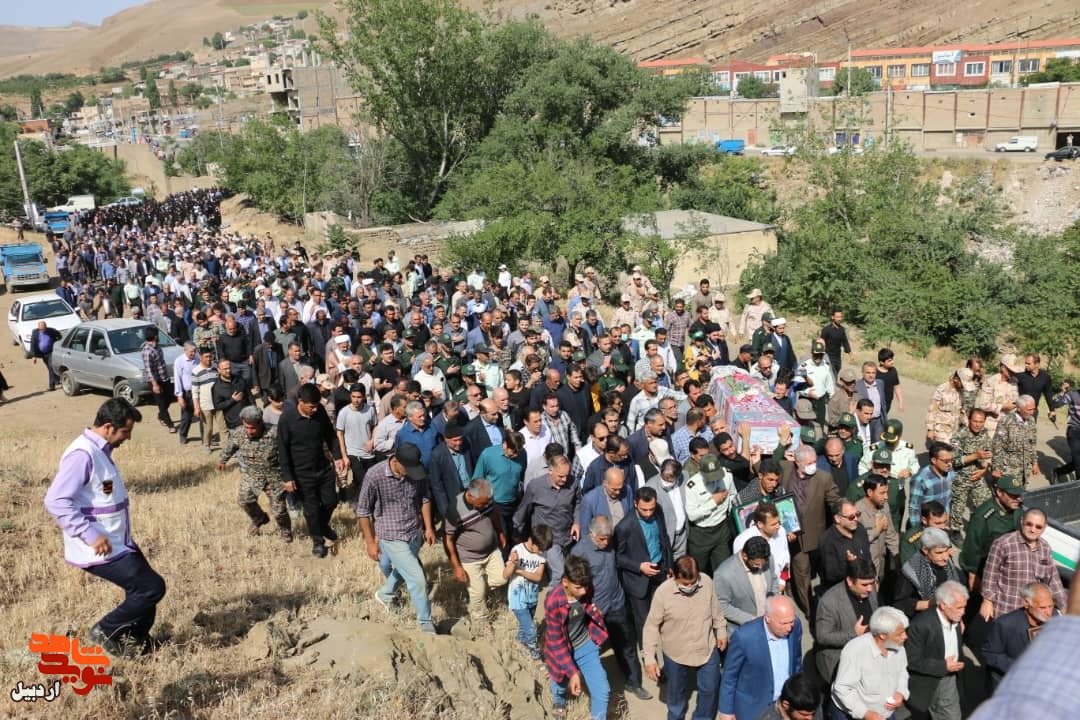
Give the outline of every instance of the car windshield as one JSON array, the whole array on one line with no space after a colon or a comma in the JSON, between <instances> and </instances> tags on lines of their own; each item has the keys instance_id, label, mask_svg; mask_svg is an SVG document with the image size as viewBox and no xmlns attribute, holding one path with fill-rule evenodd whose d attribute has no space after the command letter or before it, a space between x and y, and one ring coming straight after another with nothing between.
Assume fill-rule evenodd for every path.
<instances>
[{"instance_id":1,"label":"car windshield","mask_svg":"<svg viewBox=\"0 0 1080 720\"><path fill-rule=\"evenodd\" d=\"M22 316L23 321L36 321L69 315L72 313L72 310L62 299L58 298L54 300L47 300L24 305Z\"/></svg>"},{"instance_id":2,"label":"car windshield","mask_svg":"<svg viewBox=\"0 0 1080 720\"><path fill-rule=\"evenodd\" d=\"M18 255L10 258L11 264L15 266L38 265L42 263L42 260L40 256L27 254L28 255Z\"/></svg>"},{"instance_id":3,"label":"car windshield","mask_svg":"<svg viewBox=\"0 0 1080 720\"><path fill-rule=\"evenodd\" d=\"M146 325L109 331L108 336L113 352L117 354L123 354L135 352L139 352L145 340L145 331L151 325ZM158 343L161 348L175 346L175 342L165 333L159 331Z\"/></svg>"}]
</instances>

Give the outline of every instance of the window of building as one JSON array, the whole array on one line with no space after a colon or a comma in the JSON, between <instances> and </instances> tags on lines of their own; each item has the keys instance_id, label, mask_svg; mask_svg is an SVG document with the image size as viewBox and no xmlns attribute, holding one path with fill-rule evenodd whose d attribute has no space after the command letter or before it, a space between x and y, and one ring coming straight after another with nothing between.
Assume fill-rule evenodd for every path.
<instances>
[{"instance_id":1,"label":"window of building","mask_svg":"<svg viewBox=\"0 0 1080 720\"><path fill-rule=\"evenodd\" d=\"M906 65L888 65L888 78L904 78L906 75Z\"/></svg>"},{"instance_id":2,"label":"window of building","mask_svg":"<svg viewBox=\"0 0 1080 720\"><path fill-rule=\"evenodd\" d=\"M956 73L956 63L937 63L935 72L937 76L954 76Z\"/></svg>"},{"instance_id":3,"label":"window of building","mask_svg":"<svg viewBox=\"0 0 1080 720\"><path fill-rule=\"evenodd\" d=\"M1040 59L1022 59L1018 61L1018 71L1022 73L1039 72L1040 63Z\"/></svg>"},{"instance_id":4,"label":"window of building","mask_svg":"<svg viewBox=\"0 0 1080 720\"><path fill-rule=\"evenodd\" d=\"M917 63L911 65L911 77L928 77L930 74L930 63Z\"/></svg>"},{"instance_id":5,"label":"window of building","mask_svg":"<svg viewBox=\"0 0 1080 720\"><path fill-rule=\"evenodd\" d=\"M770 82L771 76L770 71L755 71L754 75L759 79L767 83Z\"/></svg>"},{"instance_id":6,"label":"window of building","mask_svg":"<svg viewBox=\"0 0 1080 720\"><path fill-rule=\"evenodd\" d=\"M982 77L985 73L985 62L967 62L964 66L964 75L967 77Z\"/></svg>"},{"instance_id":7,"label":"window of building","mask_svg":"<svg viewBox=\"0 0 1080 720\"><path fill-rule=\"evenodd\" d=\"M875 66L868 66L865 68L873 78L880 80L882 76L882 67L879 65Z\"/></svg>"},{"instance_id":8,"label":"window of building","mask_svg":"<svg viewBox=\"0 0 1080 720\"><path fill-rule=\"evenodd\" d=\"M710 73L711 80L714 85L722 89L729 89L730 75L729 71L715 71Z\"/></svg>"},{"instance_id":9,"label":"window of building","mask_svg":"<svg viewBox=\"0 0 1080 720\"><path fill-rule=\"evenodd\" d=\"M995 61L991 63L991 74L1001 74L1010 73L1012 69L1012 60L1005 60L1003 61Z\"/></svg>"},{"instance_id":10,"label":"window of building","mask_svg":"<svg viewBox=\"0 0 1080 720\"><path fill-rule=\"evenodd\" d=\"M773 83L774 82L779 82L779 79L780 81L782 75L781 71L773 71L772 76Z\"/></svg>"},{"instance_id":11,"label":"window of building","mask_svg":"<svg viewBox=\"0 0 1080 720\"><path fill-rule=\"evenodd\" d=\"M736 80L740 80L746 78L750 76L750 72L736 72L734 76Z\"/></svg>"},{"instance_id":12,"label":"window of building","mask_svg":"<svg viewBox=\"0 0 1080 720\"><path fill-rule=\"evenodd\" d=\"M823 67L819 69L819 81L830 81L835 80L836 68L832 67Z\"/></svg>"}]
</instances>

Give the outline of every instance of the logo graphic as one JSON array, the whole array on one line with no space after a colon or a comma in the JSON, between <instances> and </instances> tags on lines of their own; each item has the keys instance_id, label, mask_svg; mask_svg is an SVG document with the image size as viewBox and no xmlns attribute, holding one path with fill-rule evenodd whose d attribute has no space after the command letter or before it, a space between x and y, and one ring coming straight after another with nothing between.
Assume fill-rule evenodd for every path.
<instances>
[{"instance_id":1,"label":"logo graphic","mask_svg":"<svg viewBox=\"0 0 1080 720\"><path fill-rule=\"evenodd\" d=\"M97 685L112 685L113 678L105 672L110 665L109 658L100 647L92 646L80 647L79 640L61 635L52 635L32 633L29 648L30 652L41 654L37 667L41 674L59 676L50 686L40 684L24 686L21 680L11 692L11 699L16 702L34 702L39 698L49 702L59 696L63 684L70 683L74 692L79 695L86 695Z\"/></svg>"}]
</instances>

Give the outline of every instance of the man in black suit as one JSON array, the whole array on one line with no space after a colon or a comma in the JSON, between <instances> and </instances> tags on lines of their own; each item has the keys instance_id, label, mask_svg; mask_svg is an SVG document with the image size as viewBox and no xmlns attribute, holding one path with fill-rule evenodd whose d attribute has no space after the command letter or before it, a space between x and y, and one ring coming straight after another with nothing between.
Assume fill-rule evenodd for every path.
<instances>
[{"instance_id":1,"label":"man in black suit","mask_svg":"<svg viewBox=\"0 0 1080 720\"><path fill-rule=\"evenodd\" d=\"M959 674L964 667L962 656L963 643L961 624L969 596L968 589L954 581L947 581L939 586L935 594L935 605L914 617L908 629L908 639L905 645L908 663L910 696L907 704L913 720L961 720Z\"/></svg>"},{"instance_id":2,"label":"man in black suit","mask_svg":"<svg viewBox=\"0 0 1080 720\"><path fill-rule=\"evenodd\" d=\"M493 399L488 398L480 401L480 413L467 424L464 430L464 436L468 446L468 453L474 467L483 450L493 445L501 445L504 437L504 433L497 405Z\"/></svg>"},{"instance_id":3,"label":"man in black suit","mask_svg":"<svg viewBox=\"0 0 1080 720\"><path fill-rule=\"evenodd\" d=\"M990 672L992 683L995 688L1014 663L1026 649L1045 623L1049 621L1054 613L1054 600L1050 589L1042 583L1034 582L1023 587L1019 592L1024 606L994 619L989 628L988 636L983 648L983 659Z\"/></svg>"},{"instance_id":4,"label":"man in black suit","mask_svg":"<svg viewBox=\"0 0 1080 720\"><path fill-rule=\"evenodd\" d=\"M300 367L302 366L301 357L302 350L299 342L290 342L286 350L287 354L280 364L279 369L279 374L280 384L284 393L287 395L299 384L299 379Z\"/></svg>"},{"instance_id":5,"label":"man in black suit","mask_svg":"<svg viewBox=\"0 0 1080 720\"><path fill-rule=\"evenodd\" d=\"M871 442L877 443L884 429L884 425L888 418L884 382L877 377L877 365L872 362L865 362L862 366L862 377L855 383L855 392L873 403L874 409L869 423L870 427Z\"/></svg>"},{"instance_id":6,"label":"man in black suit","mask_svg":"<svg viewBox=\"0 0 1080 720\"><path fill-rule=\"evenodd\" d=\"M51 358L55 344L61 340L61 334L56 329L48 327L45 321L39 321L36 328L32 331L30 341L30 352L35 364L40 357L46 367L48 375L48 390L52 392L60 381L51 364Z\"/></svg>"},{"instance_id":7,"label":"man in black suit","mask_svg":"<svg viewBox=\"0 0 1080 720\"><path fill-rule=\"evenodd\" d=\"M272 387L281 385L281 359L277 354L275 343L275 336L273 331L267 331L263 337L264 343L253 350L253 365L252 369L253 377L253 392L262 392L264 405L268 403L265 391Z\"/></svg>"},{"instance_id":8,"label":"man in black suit","mask_svg":"<svg viewBox=\"0 0 1080 720\"><path fill-rule=\"evenodd\" d=\"M431 453L428 470L432 496L439 517L445 517L448 508L452 507L456 497L467 487L472 475L474 464L469 452L468 444L463 435L463 428L456 423L452 422L445 425L443 436L445 441L436 445Z\"/></svg>"},{"instance_id":9,"label":"man in black suit","mask_svg":"<svg viewBox=\"0 0 1080 720\"><path fill-rule=\"evenodd\" d=\"M638 645L642 643L642 633L655 590L666 578L673 565L672 551L662 513L658 512L656 490L644 485L635 492L634 512L625 516L615 527L614 535L617 565L621 583L630 607L636 630Z\"/></svg>"}]
</instances>

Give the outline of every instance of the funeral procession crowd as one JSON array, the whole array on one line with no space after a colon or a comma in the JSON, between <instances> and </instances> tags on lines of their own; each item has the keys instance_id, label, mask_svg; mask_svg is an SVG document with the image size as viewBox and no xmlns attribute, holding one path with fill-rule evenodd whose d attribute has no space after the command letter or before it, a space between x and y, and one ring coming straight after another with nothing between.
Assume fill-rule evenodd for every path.
<instances>
[{"instance_id":1,"label":"funeral procession crowd","mask_svg":"<svg viewBox=\"0 0 1080 720\"><path fill-rule=\"evenodd\" d=\"M794 347L784 318L753 288L739 313L708 280L669 303L638 266L613 279L586 267L564 288L552 277L498 268L434 267L424 254L360 262L355 253L323 255L222 229L218 190L197 190L138 205L83 211L62 235L51 236L61 295L84 319L142 318L142 371L163 431L241 471L237 499L254 537L273 522L275 543L307 536L316 559L337 553L341 526L356 519L366 554L386 578L373 597L392 614L411 606L421 632L436 633L421 547L440 544L467 601L469 623L482 629L496 608L514 613L520 650L548 670L552 717L566 717L571 698L585 695L590 717L604 719L616 686L646 702L659 692L669 720L694 719L924 718L959 720L995 688L1006 689L1027 646L1054 632L1074 648L1080 635L1066 614L1068 599L1046 538L1047 514L1024 503L1026 489L1041 473L1035 452L1038 405L1067 414L1066 438L1074 460L1080 457L1080 391L1053 387L1038 355L1002 355L992 368L973 358L936 388L926 414L927 437L911 437L895 414L905 404L893 353L882 348L875 362L856 363L839 309L806 347ZM136 544L128 494L112 452L129 438L142 412L120 398L105 401L90 426L65 451L43 502L63 533L65 561L124 589L124 602L93 625L90 638L112 654L134 656L154 650L151 628L167 587ZM43 322L32 338L31 354L45 362L50 390L58 383L50 359L61 335ZM765 427L736 412L738 398L715 389L726 382L782 419ZM161 345L168 338L184 350L169 366ZM619 302L613 313L601 308L601 291ZM1069 465L1054 472L1054 481L1072 478Z\"/></svg>"}]
</instances>

